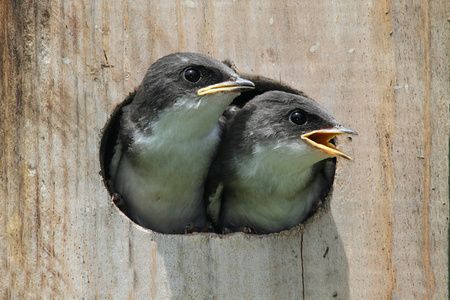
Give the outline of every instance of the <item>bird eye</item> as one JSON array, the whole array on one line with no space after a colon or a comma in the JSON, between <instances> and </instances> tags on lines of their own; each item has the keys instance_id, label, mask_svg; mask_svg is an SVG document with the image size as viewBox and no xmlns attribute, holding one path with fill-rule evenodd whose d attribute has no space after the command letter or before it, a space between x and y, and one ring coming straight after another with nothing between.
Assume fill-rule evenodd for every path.
<instances>
[{"instance_id":1,"label":"bird eye","mask_svg":"<svg viewBox=\"0 0 450 300\"><path fill-rule=\"evenodd\" d=\"M194 83L199 81L201 77L201 73L198 69L194 68L189 68L185 70L184 75L185 79L189 81Z\"/></svg>"},{"instance_id":2,"label":"bird eye","mask_svg":"<svg viewBox=\"0 0 450 300\"><path fill-rule=\"evenodd\" d=\"M290 117L290 121L298 125L303 125L307 123L308 119L307 115L304 112L300 111L295 111L291 113L289 119Z\"/></svg>"}]
</instances>

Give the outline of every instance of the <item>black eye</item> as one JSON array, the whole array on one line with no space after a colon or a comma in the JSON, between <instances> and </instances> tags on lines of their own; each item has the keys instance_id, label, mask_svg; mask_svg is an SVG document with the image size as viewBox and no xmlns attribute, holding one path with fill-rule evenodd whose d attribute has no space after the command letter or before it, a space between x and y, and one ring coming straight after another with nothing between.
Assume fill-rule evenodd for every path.
<instances>
[{"instance_id":1,"label":"black eye","mask_svg":"<svg viewBox=\"0 0 450 300\"><path fill-rule=\"evenodd\" d=\"M189 68L185 70L184 75L185 79L189 81L190 82L197 82L199 81L201 77L201 73L198 69L194 68Z\"/></svg>"},{"instance_id":2,"label":"black eye","mask_svg":"<svg viewBox=\"0 0 450 300\"><path fill-rule=\"evenodd\" d=\"M307 123L308 119L307 115L304 112L300 111L295 111L291 113L289 118L291 119L289 120L298 125L303 125Z\"/></svg>"}]
</instances>

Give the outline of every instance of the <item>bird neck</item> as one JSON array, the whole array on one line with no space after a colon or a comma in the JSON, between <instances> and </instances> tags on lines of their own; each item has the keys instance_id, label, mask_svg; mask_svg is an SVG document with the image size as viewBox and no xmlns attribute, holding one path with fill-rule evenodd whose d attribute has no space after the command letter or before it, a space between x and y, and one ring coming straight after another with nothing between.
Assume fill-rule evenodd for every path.
<instances>
[{"instance_id":1,"label":"bird neck","mask_svg":"<svg viewBox=\"0 0 450 300\"><path fill-rule=\"evenodd\" d=\"M180 140L202 138L212 132L217 124L220 116L236 95L229 93L220 93L221 95L215 94L202 97L185 97L181 98L172 106L166 108L159 112L157 118L149 124L150 126L152 135L164 136L175 141Z\"/></svg>"},{"instance_id":2,"label":"bird neck","mask_svg":"<svg viewBox=\"0 0 450 300\"><path fill-rule=\"evenodd\" d=\"M323 154L310 147L300 140L299 143L285 142L284 141L272 143L256 144L251 155L245 155L240 161L236 161L235 166L239 179L243 185L246 185L245 189L252 188L257 192L284 195L295 195L300 190L307 186L314 176L314 164L326 158Z\"/></svg>"}]
</instances>

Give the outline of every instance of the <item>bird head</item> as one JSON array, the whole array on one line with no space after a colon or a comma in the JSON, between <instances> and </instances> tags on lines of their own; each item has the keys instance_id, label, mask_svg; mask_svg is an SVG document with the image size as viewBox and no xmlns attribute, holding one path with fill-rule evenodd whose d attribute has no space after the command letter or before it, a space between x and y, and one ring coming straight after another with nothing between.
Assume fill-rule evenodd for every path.
<instances>
[{"instance_id":1,"label":"bird head","mask_svg":"<svg viewBox=\"0 0 450 300\"><path fill-rule=\"evenodd\" d=\"M239 77L233 70L223 63L203 54L193 53L175 53L163 57L157 60L148 70L142 83L138 89L134 102L144 108L149 106L147 102L151 101L151 108L154 110L161 110L168 106L173 106L177 100L184 98L192 99L192 101L199 101L204 97L220 93L225 94L231 93L231 100L240 94L240 92L247 91L255 88L254 83ZM222 98L226 98L227 106L229 103L230 94L228 97L214 97L214 101L221 101Z\"/></svg>"},{"instance_id":2,"label":"bird head","mask_svg":"<svg viewBox=\"0 0 450 300\"><path fill-rule=\"evenodd\" d=\"M337 135L348 134L357 134L354 130L344 127L326 110L313 100L303 96L279 91L270 91L258 96L246 104L240 112L241 117L236 117L230 129L239 128L242 132L235 132L236 140L244 141L236 147L247 147L247 151L257 153L260 149L269 147L282 156L288 155L307 166L312 165L324 159L332 157L340 157L351 160L349 156L334 145L333 140Z\"/></svg>"}]
</instances>

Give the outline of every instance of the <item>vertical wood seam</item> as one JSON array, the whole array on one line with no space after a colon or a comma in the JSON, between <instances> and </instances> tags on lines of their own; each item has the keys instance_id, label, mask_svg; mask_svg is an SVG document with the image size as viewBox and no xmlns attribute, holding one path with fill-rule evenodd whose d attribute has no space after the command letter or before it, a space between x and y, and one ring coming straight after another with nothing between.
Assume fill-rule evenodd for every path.
<instances>
[{"instance_id":1,"label":"vertical wood seam","mask_svg":"<svg viewBox=\"0 0 450 300\"><path fill-rule=\"evenodd\" d=\"M425 93L423 103L423 120L425 135L424 133L423 177L422 202L422 224L423 228L422 235L422 241L423 245L421 254L422 258L422 263L425 273L426 282L423 283L426 287L428 299L434 292L434 277L431 269L430 254L430 233L429 214L431 175L431 165L430 161L431 153L432 134L430 110L431 84L431 62L430 55L431 41L430 37L431 33L430 8L430 4L429 0L423 0L422 5L422 10L423 16L422 20L423 32L424 56L425 61L424 68L425 75L424 77Z\"/></svg>"},{"instance_id":2,"label":"vertical wood seam","mask_svg":"<svg viewBox=\"0 0 450 300\"><path fill-rule=\"evenodd\" d=\"M380 36L380 43L384 49L386 55L391 57L386 59L391 64L386 64L386 68L379 73L385 73L386 81L387 84L380 116L381 123L377 124L380 128L380 159L382 166L382 177L384 189L382 195L384 202L380 217L381 225L383 232L383 255L381 262L385 268L384 277L386 281L385 286L384 299L392 299L394 291L397 287L396 279L396 272L393 261L393 207L395 186L394 181L393 140L392 133L395 127L395 120L396 114L394 94L395 76L396 55L391 35L393 28L393 23L392 14L386 14L386 11L392 11L392 0L386 0L382 8L377 11L377 14L383 14L390 17L387 17ZM388 78L391 78L389 83Z\"/></svg>"},{"instance_id":3,"label":"vertical wood seam","mask_svg":"<svg viewBox=\"0 0 450 300\"><path fill-rule=\"evenodd\" d=\"M304 266L303 249L303 242L304 234L302 231L300 234L300 256L301 262L302 280L302 299L305 299L305 281Z\"/></svg>"}]
</instances>

